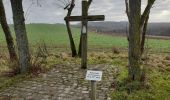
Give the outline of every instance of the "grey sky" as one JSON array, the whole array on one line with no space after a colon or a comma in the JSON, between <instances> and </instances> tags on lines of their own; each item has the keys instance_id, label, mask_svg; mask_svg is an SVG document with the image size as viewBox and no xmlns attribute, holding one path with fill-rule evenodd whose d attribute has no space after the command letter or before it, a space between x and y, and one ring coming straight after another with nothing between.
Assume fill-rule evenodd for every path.
<instances>
[{"instance_id":1,"label":"grey sky","mask_svg":"<svg viewBox=\"0 0 170 100\"><path fill-rule=\"evenodd\" d=\"M61 1L65 1L63 0L39 0L39 3L42 5L38 7L36 2L33 2L34 4L31 6L32 1L36 1L34 0L23 0L23 2L26 18L26 22L29 23L62 23L64 22L63 17L68 13L57 5L62 5ZM104 14L106 17L106 21L127 21L127 18L125 12L125 7L124 0L93 0L93 1L89 10L89 15L102 14ZM170 0L156 0L154 6L151 11L150 22L170 22ZM5 7L7 16L7 19L9 23L12 23L12 19L11 6L9 0L4 0ZM73 15L81 15L81 0L74 0L76 1L76 5L74 11L73 10ZM142 0L142 11L146 5L147 0ZM26 13L27 11L27 15Z\"/></svg>"}]
</instances>

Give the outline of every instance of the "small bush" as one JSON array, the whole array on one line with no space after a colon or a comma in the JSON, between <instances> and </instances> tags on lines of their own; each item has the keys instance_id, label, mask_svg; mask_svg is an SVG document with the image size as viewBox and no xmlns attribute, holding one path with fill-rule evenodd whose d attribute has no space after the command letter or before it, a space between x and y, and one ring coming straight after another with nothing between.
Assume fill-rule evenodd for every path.
<instances>
[{"instance_id":1,"label":"small bush","mask_svg":"<svg viewBox=\"0 0 170 100\"><path fill-rule=\"evenodd\" d=\"M113 46L112 51L114 54L119 54L120 52L120 50L118 48L114 47Z\"/></svg>"},{"instance_id":2,"label":"small bush","mask_svg":"<svg viewBox=\"0 0 170 100\"><path fill-rule=\"evenodd\" d=\"M170 55L168 56L167 57L166 55L165 60L170 60Z\"/></svg>"},{"instance_id":3,"label":"small bush","mask_svg":"<svg viewBox=\"0 0 170 100\"><path fill-rule=\"evenodd\" d=\"M36 54L31 56L31 66L29 72L35 75L36 75L44 71L45 71L45 67L47 63L47 58L49 54L47 50L46 44L44 43L42 44L40 44L37 49Z\"/></svg>"}]
</instances>

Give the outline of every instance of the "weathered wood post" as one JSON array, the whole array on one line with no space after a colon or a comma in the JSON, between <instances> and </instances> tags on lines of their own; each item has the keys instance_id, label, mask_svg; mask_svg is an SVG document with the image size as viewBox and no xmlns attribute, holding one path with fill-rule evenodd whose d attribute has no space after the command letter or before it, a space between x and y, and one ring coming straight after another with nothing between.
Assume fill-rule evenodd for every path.
<instances>
[{"instance_id":1,"label":"weathered wood post","mask_svg":"<svg viewBox=\"0 0 170 100\"><path fill-rule=\"evenodd\" d=\"M65 17L65 20L68 21L80 21L82 22L82 26L81 33L82 34L81 39L82 37L81 42L82 42L81 49L81 59L82 57L81 64L81 68L86 69L87 67L87 39L88 41L87 36L87 30L88 26L87 28L88 21L102 21L106 18L105 17L104 15L94 15L88 16L88 0L82 0L82 16L69 16Z\"/></svg>"},{"instance_id":2,"label":"weathered wood post","mask_svg":"<svg viewBox=\"0 0 170 100\"><path fill-rule=\"evenodd\" d=\"M96 100L96 81L92 80L91 83L91 100Z\"/></svg>"},{"instance_id":3,"label":"weathered wood post","mask_svg":"<svg viewBox=\"0 0 170 100\"><path fill-rule=\"evenodd\" d=\"M82 31L81 29L82 38L81 43L82 41L81 52L82 58L81 62L82 60L81 64L81 68L86 69L87 67L87 22L88 10L87 12L88 7L87 9L88 5L87 0L83 0L82 3Z\"/></svg>"}]
</instances>

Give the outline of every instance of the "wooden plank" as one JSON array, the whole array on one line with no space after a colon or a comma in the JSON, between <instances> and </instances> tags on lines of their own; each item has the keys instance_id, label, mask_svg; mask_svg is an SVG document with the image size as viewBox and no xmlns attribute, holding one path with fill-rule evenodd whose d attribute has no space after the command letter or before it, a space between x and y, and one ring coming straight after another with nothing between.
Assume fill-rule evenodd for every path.
<instances>
[{"instance_id":1,"label":"wooden plank","mask_svg":"<svg viewBox=\"0 0 170 100\"><path fill-rule=\"evenodd\" d=\"M103 15L93 15L85 17L79 16L75 16L65 17L65 20L72 21L80 21L84 20L91 21L101 21L105 20L105 16Z\"/></svg>"}]
</instances>

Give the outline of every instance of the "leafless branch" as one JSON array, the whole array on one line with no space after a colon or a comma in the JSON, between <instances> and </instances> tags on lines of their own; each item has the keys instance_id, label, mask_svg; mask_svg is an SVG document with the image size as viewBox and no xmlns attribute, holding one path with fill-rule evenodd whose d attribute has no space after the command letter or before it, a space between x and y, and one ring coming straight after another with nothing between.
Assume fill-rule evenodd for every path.
<instances>
[{"instance_id":1,"label":"leafless branch","mask_svg":"<svg viewBox=\"0 0 170 100\"><path fill-rule=\"evenodd\" d=\"M68 11L67 16L70 16L75 5L75 0L71 0L71 2L69 6L67 8Z\"/></svg>"},{"instance_id":2,"label":"leafless branch","mask_svg":"<svg viewBox=\"0 0 170 100\"><path fill-rule=\"evenodd\" d=\"M60 2L65 6L67 5L67 2L64 1L66 0L62 1L64 0L57 0Z\"/></svg>"},{"instance_id":3,"label":"leafless branch","mask_svg":"<svg viewBox=\"0 0 170 100\"><path fill-rule=\"evenodd\" d=\"M147 17L150 12L150 10L152 7L155 1L156 0L148 0L148 3L141 17L141 24L139 25L143 26L143 24L144 24Z\"/></svg>"},{"instance_id":4,"label":"leafless branch","mask_svg":"<svg viewBox=\"0 0 170 100\"><path fill-rule=\"evenodd\" d=\"M34 4L33 0L32 2L27 9L25 13L25 19L26 21L29 15L29 11L33 5Z\"/></svg>"},{"instance_id":5,"label":"leafless branch","mask_svg":"<svg viewBox=\"0 0 170 100\"><path fill-rule=\"evenodd\" d=\"M73 0L68 0L68 4L71 4L71 1Z\"/></svg>"},{"instance_id":6,"label":"leafless branch","mask_svg":"<svg viewBox=\"0 0 170 100\"><path fill-rule=\"evenodd\" d=\"M125 0L126 12L128 20L129 24L130 23L130 19L129 10L129 5L128 0ZM127 24L126 27L126 33L127 39L129 42L129 32L128 34Z\"/></svg>"},{"instance_id":7,"label":"leafless branch","mask_svg":"<svg viewBox=\"0 0 170 100\"><path fill-rule=\"evenodd\" d=\"M129 40L129 34L128 29L128 25L126 23L126 35L128 42Z\"/></svg>"},{"instance_id":8,"label":"leafless branch","mask_svg":"<svg viewBox=\"0 0 170 100\"><path fill-rule=\"evenodd\" d=\"M93 0L89 0L88 3L88 10L90 6Z\"/></svg>"},{"instance_id":9,"label":"leafless branch","mask_svg":"<svg viewBox=\"0 0 170 100\"><path fill-rule=\"evenodd\" d=\"M62 0L54 0L57 2L55 3L58 7L59 8L64 8L69 4L71 4L65 0L64 1ZM58 2L59 2L59 3L58 4Z\"/></svg>"},{"instance_id":10,"label":"leafless branch","mask_svg":"<svg viewBox=\"0 0 170 100\"><path fill-rule=\"evenodd\" d=\"M69 4L65 6L64 9L64 10L70 8L68 7L72 4Z\"/></svg>"},{"instance_id":11,"label":"leafless branch","mask_svg":"<svg viewBox=\"0 0 170 100\"><path fill-rule=\"evenodd\" d=\"M69 0L65 0L63 1L67 4L70 4Z\"/></svg>"},{"instance_id":12,"label":"leafless branch","mask_svg":"<svg viewBox=\"0 0 170 100\"><path fill-rule=\"evenodd\" d=\"M142 35L141 44L141 53L145 52L144 51L145 38L147 31L148 22L149 18L149 14L148 14L145 20L143 27ZM150 12L149 11L149 13L150 13Z\"/></svg>"}]
</instances>

